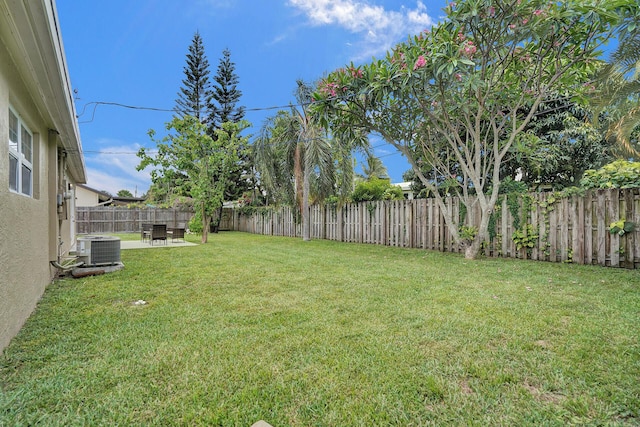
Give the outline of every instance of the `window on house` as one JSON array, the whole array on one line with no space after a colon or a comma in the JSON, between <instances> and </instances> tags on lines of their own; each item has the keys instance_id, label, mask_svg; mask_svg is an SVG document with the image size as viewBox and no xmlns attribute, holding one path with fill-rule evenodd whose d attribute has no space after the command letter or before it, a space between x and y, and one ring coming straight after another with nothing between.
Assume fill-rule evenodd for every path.
<instances>
[{"instance_id":1,"label":"window on house","mask_svg":"<svg viewBox=\"0 0 640 427\"><path fill-rule=\"evenodd\" d=\"M9 184L10 190L19 193L32 197L33 187L32 179L33 173L33 136L16 113L9 109L9 156L10 160L9 177Z\"/></svg>"}]
</instances>

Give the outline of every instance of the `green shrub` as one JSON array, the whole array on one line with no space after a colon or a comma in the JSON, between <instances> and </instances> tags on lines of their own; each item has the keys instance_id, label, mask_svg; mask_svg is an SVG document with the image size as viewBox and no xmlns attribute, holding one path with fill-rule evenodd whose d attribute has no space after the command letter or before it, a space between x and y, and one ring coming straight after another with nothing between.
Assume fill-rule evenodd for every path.
<instances>
[{"instance_id":1,"label":"green shrub","mask_svg":"<svg viewBox=\"0 0 640 427\"><path fill-rule=\"evenodd\" d=\"M352 195L353 202L373 201L384 200L399 200L403 199L403 194L401 188L397 186L392 186L389 181L384 179L372 178L372 179L358 183Z\"/></svg>"},{"instance_id":2,"label":"green shrub","mask_svg":"<svg viewBox=\"0 0 640 427\"><path fill-rule=\"evenodd\" d=\"M203 230L202 219L201 215L197 210L194 215L191 219L188 224L188 227L189 231L197 234L201 234Z\"/></svg>"},{"instance_id":3,"label":"green shrub","mask_svg":"<svg viewBox=\"0 0 640 427\"><path fill-rule=\"evenodd\" d=\"M640 187L640 162L632 162L624 160L618 160L604 166L597 170L589 170L585 171L584 175L580 182L581 186L587 189L634 188Z\"/></svg>"}]
</instances>

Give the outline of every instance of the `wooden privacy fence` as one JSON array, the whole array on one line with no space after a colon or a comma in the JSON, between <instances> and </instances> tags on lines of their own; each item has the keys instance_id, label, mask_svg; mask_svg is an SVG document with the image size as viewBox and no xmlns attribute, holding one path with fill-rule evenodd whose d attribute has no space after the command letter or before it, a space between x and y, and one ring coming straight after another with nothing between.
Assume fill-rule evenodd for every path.
<instances>
[{"instance_id":1,"label":"wooden privacy fence","mask_svg":"<svg viewBox=\"0 0 640 427\"><path fill-rule=\"evenodd\" d=\"M537 193L502 199L496 208L489 228L490 235L483 245L483 254L494 257L508 257L556 262L568 262L616 267L637 268L640 264L640 226L622 236L609 233L610 224L621 219L640 224L640 189L602 190L589 192L584 196L561 197L554 193ZM337 208L317 205L311 207L311 238L412 248L419 248L449 252L462 252L462 248L455 244L435 199L418 199L414 200L365 202ZM266 235L301 237L301 224L295 220L294 211L288 207L260 210L248 215L240 209L234 209L231 229ZM444 201L455 214L456 225L478 226L480 220L479 205L465 213L458 198L449 197Z\"/></svg>"},{"instance_id":2,"label":"wooden privacy fence","mask_svg":"<svg viewBox=\"0 0 640 427\"><path fill-rule=\"evenodd\" d=\"M94 233L117 233L140 232L142 223L155 223L166 224L170 226L176 226L180 223L187 224L193 215L193 212L176 209L146 208L132 208L113 206L101 206L97 207L76 207L76 232L80 234L85 233L89 234Z\"/></svg>"}]
</instances>

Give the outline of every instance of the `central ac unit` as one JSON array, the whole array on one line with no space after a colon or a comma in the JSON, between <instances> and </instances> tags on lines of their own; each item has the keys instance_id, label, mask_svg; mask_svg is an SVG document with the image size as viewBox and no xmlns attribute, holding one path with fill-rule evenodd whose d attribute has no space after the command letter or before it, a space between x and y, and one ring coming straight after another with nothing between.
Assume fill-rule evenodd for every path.
<instances>
[{"instance_id":1,"label":"central ac unit","mask_svg":"<svg viewBox=\"0 0 640 427\"><path fill-rule=\"evenodd\" d=\"M77 239L77 245L76 250L79 260L83 262L85 266L113 265L120 262L120 238L111 236L86 236Z\"/></svg>"}]
</instances>

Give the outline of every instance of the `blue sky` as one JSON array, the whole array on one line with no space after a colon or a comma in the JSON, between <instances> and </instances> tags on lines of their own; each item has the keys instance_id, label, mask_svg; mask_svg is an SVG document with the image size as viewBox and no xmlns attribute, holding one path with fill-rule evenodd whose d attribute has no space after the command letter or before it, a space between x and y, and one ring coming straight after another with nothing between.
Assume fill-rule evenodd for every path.
<instances>
[{"instance_id":1,"label":"blue sky","mask_svg":"<svg viewBox=\"0 0 640 427\"><path fill-rule=\"evenodd\" d=\"M225 48L229 49L239 77L239 88L243 94L240 103L248 109L246 117L252 125L248 133L257 133L265 118L277 112L266 108L287 105L295 101L294 94L297 78L311 82L334 70L350 63L363 63L384 55L389 48L428 27L442 18L445 2L440 0L405 1L397 0L122 0L95 1L57 0L57 7L72 86L76 92L76 107L87 168L89 186L115 194L119 189L126 189L138 195L145 193L150 185L149 171L136 172L135 168L139 161L135 154L140 147L154 147L146 132L154 128L161 137L164 133L164 124L171 119L172 113L92 104L96 102L109 102L139 107L169 110L173 108L184 74L185 59L195 31L200 31L213 76ZM393 182L400 182L409 165L394 149L372 138L375 151L387 167Z\"/></svg>"}]
</instances>

